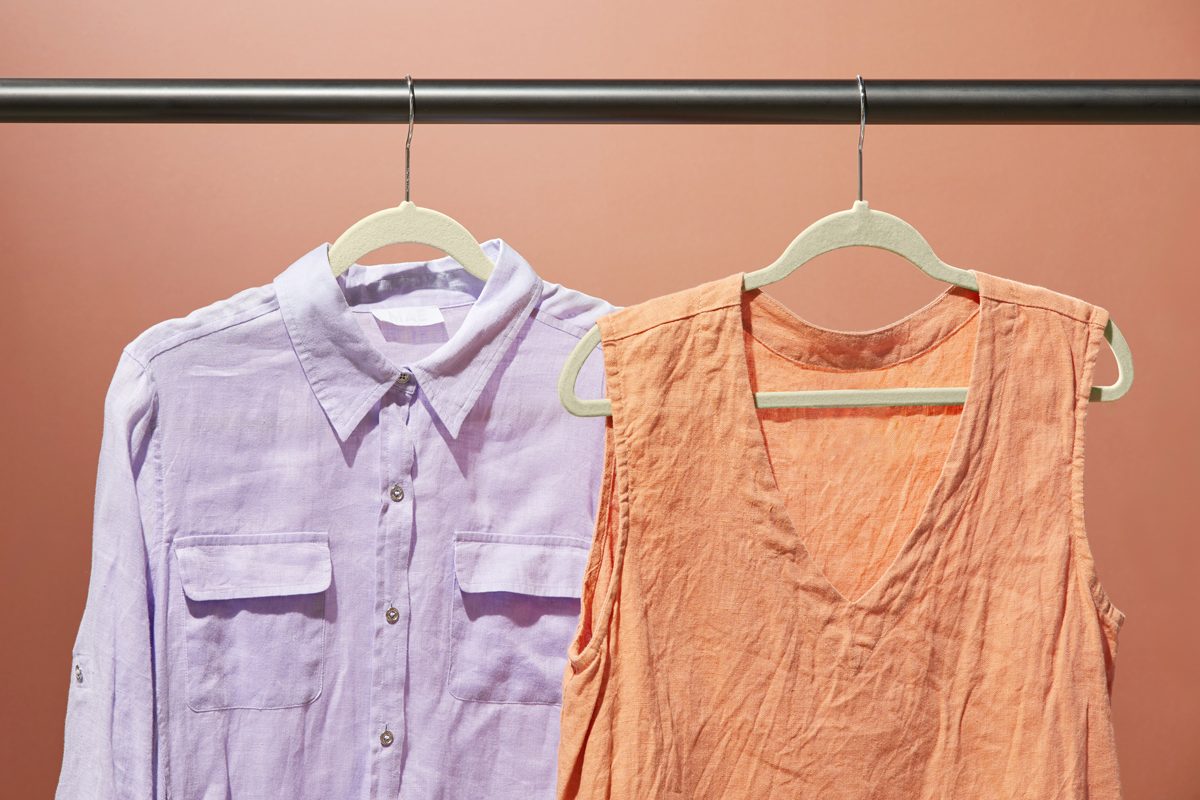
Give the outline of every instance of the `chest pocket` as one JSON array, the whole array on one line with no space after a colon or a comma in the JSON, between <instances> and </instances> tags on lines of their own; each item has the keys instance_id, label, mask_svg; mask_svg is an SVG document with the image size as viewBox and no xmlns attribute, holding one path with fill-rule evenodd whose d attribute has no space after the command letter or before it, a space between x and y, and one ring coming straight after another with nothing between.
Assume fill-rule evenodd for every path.
<instances>
[{"instance_id":1,"label":"chest pocket","mask_svg":"<svg viewBox=\"0 0 1200 800\"><path fill-rule=\"evenodd\" d=\"M450 655L447 682L448 692L460 700L493 703L560 704L567 649L578 621L582 580L589 547L588 541L553 535L517 535L458 530L454 540L454 575L450 601Z\"/></svg>"},{"instance_id":2,"label":"chest pocket","mask_svg":"<svg viewBox=\"0 0 1200 800\"><path fill-rule=\"evenodd\" d=\"M237 708L274 709L311 704L322 692L327 621L326 602L332 572L327 532L298 532L190 535L175 539L174 554L186 602L182 623L185 647L187 703L195 712Z\"/></svg>"}]
</instances>

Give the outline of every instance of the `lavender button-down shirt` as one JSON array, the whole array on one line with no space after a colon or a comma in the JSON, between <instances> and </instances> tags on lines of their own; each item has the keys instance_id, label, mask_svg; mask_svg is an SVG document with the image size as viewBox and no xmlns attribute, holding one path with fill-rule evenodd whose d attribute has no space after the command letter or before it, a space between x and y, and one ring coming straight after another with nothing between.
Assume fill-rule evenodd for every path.
<instances>
[{"instance_id":1,"label":"lavender button-down shirt","mask_svg":"<svg viewBox=\"0 0 1200 800\"><path fill-rule=\"evenodd\" d=\"M325 243L305 254L272 281L148 329L123 349L106 398L95 507L91 580L70 668L60 800L122 798L343 800L353 798L530 800L553 797L565 651L577 625L583 571L593 530L603 456L604 422L570 416L557 400L556 376L570 350L598 317L615 309L607 303L541 280L511 245L493 238L482 245L497 267L486 283L472 278L451 259L352 268L334 279ZM580 378L581 392L601 396L603 364L596 352Z\"/></svg>"}]
</instances>

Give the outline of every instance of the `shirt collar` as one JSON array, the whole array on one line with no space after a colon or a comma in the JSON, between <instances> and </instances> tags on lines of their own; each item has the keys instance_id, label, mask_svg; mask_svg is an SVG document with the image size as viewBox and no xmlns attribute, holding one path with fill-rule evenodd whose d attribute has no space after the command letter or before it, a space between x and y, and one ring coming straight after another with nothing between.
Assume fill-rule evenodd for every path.
<instances>
[{"instance_id":1,"label":"shirt collar","mask_svg":"<svg viewBox=\"0 0 1200 800\"><path fill-rule=\"evenodd\" d=\"M346 440L373 406L406 370L416 378L416 385L451 436L456 438L464 421L525 320L541 298L543 284L523 257L502 239L494 238L480 245L495 267L460 326L445 344L418 361L403 364L393 362L374 346L355 320L339 280L368 283L423 263L434 272L454 269L458 263L450 256L428 261L372 266L352 265L340 279L333 276L328 257L329 243L324 243L304 254L272 281L287 331L308 382L339 439Z\"/></svg>"}]
</instances>

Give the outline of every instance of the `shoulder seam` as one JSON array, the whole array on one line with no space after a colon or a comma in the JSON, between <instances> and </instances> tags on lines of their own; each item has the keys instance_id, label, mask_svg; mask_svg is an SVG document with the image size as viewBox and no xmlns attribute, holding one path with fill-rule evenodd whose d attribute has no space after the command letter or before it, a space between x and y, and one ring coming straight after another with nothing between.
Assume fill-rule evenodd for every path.
<instances>
[{"instance_id":1,"label":"shoulder seam","mask_svg":"<svg viewBox=\"0 0 1200 800\"><path fill-rule=\"evenodd\" d=\"M996 301L1024 307L1035 308L1052 312L1076 321L1081 323L1090 324L1097 324L1100 322L1089 317L1084 318L1068 312L1062 309L1052 307L1044 304L1005 297L992 297ZM1097 307L1092 304L1088 303L1088 306ZM1087 303L1087 301L1080 300L1080 302Z\"/></svg>"},{"instance_id":2,"label":"shoulder seam","mask_svg":"<svg viewBox=\"0 0 1200 800\"><path fill-rule=\"evenodd\" d=\"M245 310L231 319L212 323L194 330L179 333L159 343L155 347L150 348L144 363L140 360L135 358L144 368L148 367L149 362L167 352L190 342L228 329L250 321L279 309L278 300L273 296L262 304ZM133 347L132 341L126 348Z\"/></svg>"},{"instance_id":3,"label":"shoulder seam","mask_svg":"<svg viewBox=\"0 0 1200 800\"><path fill-rule=\"evenodd\" d=\"M132 343L124 345L121 352L126 355L132 360L145 372L149 375L150 371L148 365L134 354L131 349Z\"/></svg>"},{"instance_id":4,"label":"shoulder seam","mask_svg":"<svg viewBox=\"0 0 1200 800\"><path fill-rule=\"evenodd\" d=\"M1000 291L980 292L981 296L985 296L997 302L1049 311L1080 323L1095 325L1100 321L1097 317L1106 313L1104 307L1083 299L1047 287L989 274L987 275ZM1045 293L1061 299L1059 303L1040 302L1035 298L1023 297L1019 295ZM1086 312L1074 313L1065 307L1071 304L1081 304Z\"/></svg>"},{"instance_id":5,"label":"shoulder seam","mask_svg":"<svg viewBox=\"0 0 1200 800\"><path fill-rule=\"evenodd\" d=\"M572 336L577 339L581 339L586 335L587 329L573 325L557 316L540 308L533 309L533 316L534 320L542 324Z\"/></svg>"}]
</instances>

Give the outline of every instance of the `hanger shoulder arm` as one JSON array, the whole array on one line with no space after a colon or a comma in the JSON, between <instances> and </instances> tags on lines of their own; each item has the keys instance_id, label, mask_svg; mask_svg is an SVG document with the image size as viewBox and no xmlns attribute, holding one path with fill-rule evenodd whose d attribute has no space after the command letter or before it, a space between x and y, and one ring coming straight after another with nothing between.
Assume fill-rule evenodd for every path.
<instances>
[{"instance_id":1,"label":"hanger shoulder arm","mask_svg":"<svg viewBox=\"0 0 1200 800\"><path fill-rule=\"evenodd\" d=\"M581 399L576 392L576 382L584 364L595 348L600 344L601 338L599 328L593 325L571 351L560 373L558 383L558 394L563 406L573 415L583 417L612 416L611 402L606 399Z\"/></svg>"},{"instance_id":2,"label":"hanger shoulder arm","mask_svg":"<svg viewBox=\"0 0 1200 800\"><path fill-rule=\"evenodd\" d=\"M1133 382L1134 371L1132 354L1128 343L1114 321L1110 318L1106 326L1104 334L1107 342L1116 359L1118 367L1118 377L1114 383L1106 386L1092 386L1089 399L1094 402L1112 402L1124 396L1129 390Z\"/></svg>"}]
</instances>

